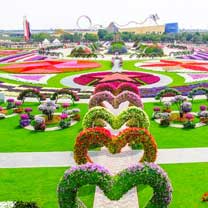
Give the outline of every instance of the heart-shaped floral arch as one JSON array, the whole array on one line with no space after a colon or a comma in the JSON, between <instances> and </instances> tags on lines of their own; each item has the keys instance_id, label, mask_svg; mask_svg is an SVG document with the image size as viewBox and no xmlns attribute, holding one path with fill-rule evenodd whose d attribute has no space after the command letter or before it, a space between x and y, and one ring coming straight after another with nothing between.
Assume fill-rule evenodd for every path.
<instances>
[{"instance_id":1,"label":"heart-shaped floral arch","mask_svg":"<svg viewBox=\"0 0 208 208\"><path fill-rule=\"evenodd\" d=\"M141 184L147 185L153 187L153 195L151 199L146 206L146 208L167 208L171 201L172 197L172 187L167 175L162 168L157 165L153 163L146 163L142 164L138 164L130 167L122 171L115 176L111 176L108 170L101 166L94 164L87 164L71 168L66 171L58 186L58 192L59 208L87 208L83 203L78 197L77 193L80 187L87 185L94 185L99 186L106 196L111 200L118 200L126 193L131 189Z\"/></svg>"},{"instance_id":2,"label":"heart-shaped floral arch","mask_svg":"<svg viewBox=\"0 0 208 208\"><path fill-rule=\"evenodd\" d=\"M84 164L88 162L92 162L88 154L88 150L91 145L96 145L103 146L107 147L109 151L113 154L120 153L121 149L127 145L128 144L142 144L144 151L143 157L141 158L140 162L146 161L147 162L153 162L156 160L157 154L157 145L154 138L152 136L146 129L136 128L128 128L120 132L117 136L113 135L111 135L110 131L104 128L100 127L94 127L96 128L92 128L86 129L79 134L76 140L76 142L74 148L74 158L76 163L79 164Z\"/></svg>"},{"instance_id":3,"label":"heart-shaped floral arch","mask_svg":"<svg viewBox=\"0 0 208 208\"><path fill-rule=\"evenodd\" d=\"M93 95L90 99L89 104L89 108L92 108L97 106L101 106L105 107L103 103L105 101L109 103L115 108L119 108L119 105L124 102L129 101L130 106L132 105L138 107L143 108L143 104L141 99L139 95L135 93L129 91L125 91L116 96L114 96L111 92L105 91L101 92L99 92Z\"/></svg>"},{"instance_id":4,"label":"heart-shaped floral arch","mask_svg":"<svg viewBox=\"0 0 208 208\"><path fill-rule=\"evenodd\" d=\"M145 111L143 109L133 106L132 106L123 111L117 116L116 116L110 112L110 111L103 107L95 107L89 110L85 115L82 122L83 128L88 128L95 127L96 125L96 120L100 119L106 122L114 129L118 129L122 127L126 122L131 122L131 127L136 127L148 129L150 125L149 118Z\"/></svg>"}]
</instances>

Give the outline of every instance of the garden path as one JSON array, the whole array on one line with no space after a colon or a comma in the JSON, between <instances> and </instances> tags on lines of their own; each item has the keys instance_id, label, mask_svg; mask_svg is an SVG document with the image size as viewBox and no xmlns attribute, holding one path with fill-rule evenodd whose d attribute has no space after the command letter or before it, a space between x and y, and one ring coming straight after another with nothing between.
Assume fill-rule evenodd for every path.
<instances>
[{"instance_id":1,"label":"garden path","mask_svg":"<svg viewBox=\"0 0 208 208\"><path fill-rule=\"evenodd\" d=\"M67 167L76 165L73 158L73 152L63 151L61 152L32 152L10 153L0 153L0 168L15 168L48 167ZM166 164L187 163L191 163L208 162L208 148L180 148L176 149L158 149L158 156L156 162L158 164ZM133 154L131 163L137 163L143 152L143 150L132 150L124 153L127 154ZM89 154L91 158L95 162L99 160L99 157L103 156L103 151L90 151ZM104 165L107 166L107 164Z\"/></svg>"}]
</instances>

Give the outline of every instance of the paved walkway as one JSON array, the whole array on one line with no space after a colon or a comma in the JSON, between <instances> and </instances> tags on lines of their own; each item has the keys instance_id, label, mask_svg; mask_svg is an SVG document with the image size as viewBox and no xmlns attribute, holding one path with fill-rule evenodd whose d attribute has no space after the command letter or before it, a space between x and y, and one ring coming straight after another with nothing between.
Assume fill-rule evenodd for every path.
<instances>
[{"instance_id":1,"label":"paved walkway","mask_svg":"<svg viewBox=\"0 0 208 208\"><path fill-rule=\"evenodd\" d=\"M73 152L30 152L26 153L20 152L22 153L0 153L0 168L19 168L42 167L66 167L76 165L73 158ZM156 163L161 164L189 163L200 162L208 162L208 148L181 148L177 149L158 149L158 157ZM137 163L139 159L143 153L143 150L130 150L125 152L125 154L120 155L118 154L110 156L115 157L125 157L130 154L132 158L130 162L128 161L127 165ZM107 152L99 151L90 151L89 153L92 159L95 163L98 162L102 165L100 157L105 157ZM103 165L108 166L105 162Z\"/></svg>"},{"instance_id":2,"label":"paved walkway","mask_svg":"<svg viewBox=\"0 0 208 208\"><path fill-rule=\"evenodd\" d=\"M135 155L132 150L128 147L123 148L123 150L120 154L116 154L114 155L110 154L108 150L104 147L100 152L99 156L95 158L93 158L95 163L104 166L109 170L110 170L112 174L116 174L117 173L123 169L127 168L133 164L135 160ZM134 188L127 192L120 200L116 201L112 201L107 198L99 187L96 187L96 190L94 199L94 203L93 207L96 208L128 208L126 207L133 208L139 208L137 192L136 188Z\"/></svg>"}]
</instances>

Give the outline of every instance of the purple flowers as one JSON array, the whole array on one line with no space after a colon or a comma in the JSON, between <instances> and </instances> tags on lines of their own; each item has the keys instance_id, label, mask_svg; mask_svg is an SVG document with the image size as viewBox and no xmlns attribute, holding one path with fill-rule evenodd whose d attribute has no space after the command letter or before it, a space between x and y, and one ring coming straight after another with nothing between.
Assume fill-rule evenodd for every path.
<instances>
[{"instance_id":1,"label":"purple flowers","mask_svg":"<svg viewBox=\"0 0 208 208\"><path fill-rule=\"evenodd\" d=\"M153 108L154 112L160 112L161 111L160 107L155 107Z\"/></svg>"},{"instance_id":2,"label":"purple flowers","mask_svg":"<svg viewBox=\"0 0 208 208\"><path fill-rule=\"evenodd\" d=\"M190 113L187 113L185 116L188 121L189 119L189 121L194 119L194 115Z\"/></svg>"},{"instance_id":3,"label":"purple flowers","mask_svg":"<svg viewBox=\"0 0 208 208\"><path fill-rule=\"evenodd\" d=\"M207 106L203 105L200 106L200 111L205 111L207 108Z\"/></svg>"},{"instance_id":4,"label":"purple flowers","mask_svg":"<svg viewBox=\"0 0 208 208\"><path fill-rule=\"evenodd\" d=\"M27 113L28 113L32 112L32 108L28 107L23 110Z\"/></svg>"},{"instance_id":5,"label":"purple flowers","mask_svg":"<svg viewBox=\"0 0 208 208\"><path fill-rule=\"evenodd\" d=\"M14 103L14 99L12 98L8 98L7 101L9 103Z\"/></svg>"}]
</instances>

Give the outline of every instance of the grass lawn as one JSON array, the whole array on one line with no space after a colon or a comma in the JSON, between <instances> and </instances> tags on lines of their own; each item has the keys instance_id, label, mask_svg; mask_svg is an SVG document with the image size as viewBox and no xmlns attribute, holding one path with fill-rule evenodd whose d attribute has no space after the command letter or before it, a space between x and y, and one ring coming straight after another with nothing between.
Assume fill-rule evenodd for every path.
<instances>
[{"instance_id":1,"label":"grass lawn","mask_svg":"<svg viewBox=\"0 0 208 208\"><path fill-rule=\"evenodd\" d=\"M26 201L33 201L38 203L41 208L58 208L57 194L56 192L57 186L60 180L64 173L67 168L30 168L28 169L0 169L0 175L1 179L0 186L0 201L15 201L19 200ZM95 186L86 186L79 190L79 195L81 199L88 207L93 207L93 198L95 190Z\"/></svg>"},{"instance_id":2,"label":"grass lawn","mask_svg":"<svg viewBox=\"0 0 208 208\"><path fill-rule=\"evenodd\" d=\"M71 127L67 129L49 132L36 132L23 129L19 127L19 115L8 119L0 120L0 152L22 152L63 151L72 151L74 146L75 140L78 134L82 128L81 121ZM199 128L188 130L180 129L169 127L162 127L158 124L151 120L150 132L155 138L159 148L180 148L203 147L208 147L208 140L207 138L208 130L207 126ZM151 119L154 105L158 107L159 103L145 103L145 110ZM88 109L88 104L76 104L71 108L77 108L77 107L81 109L81 117L82 119ZM38 103L25 103L23 107L33 107L33 114L41 114L37 111ZM194 101L193 109L196 113L199 109L199 106L203 104L207 104L207 101Z\"/></svg>"},{"instance_id":3,"label":"grass lawn","mask_svg":"<svg viewBox=\"0 0 208 208\"><path fill-rule=\"evenodd\" d=\"M193 163L189 164L177 164L165 165L161 165L163 169L167 172L172 184L174 190L173 195L173 199L170 208L188 208L186 207L195 208L204 208L208 206L208 204L206 203L202 203L201 200L202 195L206 192L208 192L208 163ZM147 201L151 197L152 191L149 187L146 188L140 191L138 191L138 195L140 204L140 208L143 208Z\"/></svg>"},{"instance_id":4,"label":"grass lawn","mask_svg":"<svg viewBox=\"0 0 208 208\"><path fill-rule=\"evenodd\" d=\"M170 127L162 127L154 121L151 120L150 131L156 140L157 144L158 144L158 148L181 148L202 147L208 147L208 141L207 137L208 131L208 126L205 126L200 128L185 130L187 129L181 129ZM156 106L160 106L160 103L145 103L145 110L148 114L151 119L151 117L153 112L153 108ZM199 111L199 106L204 104L204 106L208 104L206 100L195 100L193 104L193 109L194 113ZM176 106L171 107L173 110L177 110Z\"/></svg>"},{"instance_id":5,"label":"grass lawn","mask_svg":"<svg viewBox=\"0 0 208 208\"><path fill-rule=\"evenodd\" d=\"M58 208L56 191L57 185L64 172L67 168L30 168L28 169L0 169L1 182L0 183L0 201L15 200L31 201L35 201L43 208ZM203 203L200 201L203 193L208 191L208 163L194 163L190 164L181 164L161 165L167 172L172 183L174 191L173 194L173 200L171 204L170 208L184 208L188 207L195 208L203 208L207 207L207 203ZM91 186L86 186L88 187L83 187L79 193L79 195L88 208L92 208L93 204L93 199L94 195L95 187ZM149 187L145 188L141 185L138 190L139 200L141 208L143 208L147 201L150 199L152 190Z\"/></svg>"},{"instance_id":6,"label":"grass lawn","mask_svg":"<svg viewBox=\"0 0 208 208\"><path fill-rule=\"evenodd\" d=\"M73 150L74 142L75 144L75 139L78 134L82 128L81 121L71 127L67 128L67 129L49 132L38 132L26 130L19 127L19 116L15 116L8 119L0 120L0 140L1 144L0 148L0 152L31 152L36 151L34 152L49 151L66 151ZM81 112L81 118L84 116L88 109L88 104L76 104L69 108L80 108ZM38 103L25 103L23 107L31 107L34 109L32 114L41 114L37 111Z\"/></svg>"}]
</instances>

